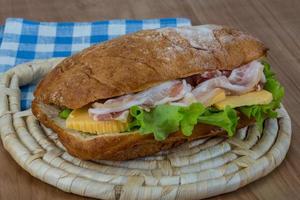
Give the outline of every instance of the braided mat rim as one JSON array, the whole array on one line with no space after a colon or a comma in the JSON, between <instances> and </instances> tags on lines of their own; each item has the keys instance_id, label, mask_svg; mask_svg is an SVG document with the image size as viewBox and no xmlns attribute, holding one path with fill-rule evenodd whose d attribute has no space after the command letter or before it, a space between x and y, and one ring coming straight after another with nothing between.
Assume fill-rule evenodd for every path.
<instances>
[{"instance_id":1,"label":"braided mat rim","mask_svg":"<svg viewBox=\"0 0 300 200\"><path fill-rule=\"evenodd\" d=\"M32 114L30 110L20 112L20 86L36 81L42 77L63 59L55 59L36 61L19 65L5 73L0 75L0 128L1 138L4 146L18 164L33 176L64 191L84 196L105 199L199 199L233 191L268 174L283 161L289 147L291 138L291 121L283 105L279 110L279 115L277 119L269 119L265 121L263 133L259 133L256 126L250 126L239 130L233 138L227 139L218 137L207 139L203 139L184 144L177 148L146 158L120 162L112 161L83 161L68 154L53 131L41 125Z\"/></svg>"}]
</instances>

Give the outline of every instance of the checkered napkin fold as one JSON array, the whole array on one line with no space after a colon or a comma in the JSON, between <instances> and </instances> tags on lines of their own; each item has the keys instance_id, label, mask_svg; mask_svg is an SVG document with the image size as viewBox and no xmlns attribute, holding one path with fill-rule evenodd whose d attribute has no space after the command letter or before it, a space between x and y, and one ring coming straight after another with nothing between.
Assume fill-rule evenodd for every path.
<instances>
[{"instance_id":1,"label":"checkered napkin fold","mask_svg":"<svg viewBox=\"0 0 300 200\"><path fill-rule=\"evenodd\" d=\"M53 22L37 22L16 18L9 18L6 21L4 26L0 26L0 72L4 72L8 69L18 64L30 61L36 59L43 59L55 57L66 57L94 44L108 40L125 34L134 32L139 30L160 28L163 27L173 27L191 25L190 19L180 18L148 19L140 20L114 20L90 22L61 22L57 23ZM29 85L21 88L21 109L24 110L30 108L33 97L32 94L36 85Z\"/></svg>"}]
</instances>

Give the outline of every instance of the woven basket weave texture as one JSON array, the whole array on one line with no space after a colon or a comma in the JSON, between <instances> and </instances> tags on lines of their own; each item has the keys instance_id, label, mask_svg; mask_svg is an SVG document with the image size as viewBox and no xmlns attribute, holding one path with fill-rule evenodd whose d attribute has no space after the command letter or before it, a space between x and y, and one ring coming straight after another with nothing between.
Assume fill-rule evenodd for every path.
<instances>
[{"instance_id":1,"label":"woven basket weave texture","mask_svg":"<svg viewBox=\"0 0 300 200\"><path fill-rule=\"evenodd\" d=\"M283 161L289 147L291 136L291 121L283 106L278 110L279 114L278 119L269 119L265 121L263 133L259 132L256 126L251 126L238 130L237 134L232 138L227 139L218 137L193 141L171 150L163 152L153 156L129 161L83 161L68 154L58 139L56 133L40 124L30 111L20 111L20 91L19 87L39 80L63 59L51 59L22 64L0 75L0 128L1 138L4 146L18 164L33 176L64 191L84 196L102 199L199 199L233 191L268 174Z\"/></svg>"}]
</instances>

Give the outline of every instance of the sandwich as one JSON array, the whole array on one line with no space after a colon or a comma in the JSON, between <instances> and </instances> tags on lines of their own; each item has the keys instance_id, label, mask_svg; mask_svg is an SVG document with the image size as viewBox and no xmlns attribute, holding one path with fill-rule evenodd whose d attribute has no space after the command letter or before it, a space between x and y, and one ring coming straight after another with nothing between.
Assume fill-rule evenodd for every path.
<instances>
[{"instance_id":1,"label":"sandwich","mask_svg":"<svg viewBox=\"0 0 300 200\"><path fill-rule=\"evenodd\" d=\"M216 25L202 25L198 26L144 30L92 46L72 56L65 59L42 79L35 90L32 105L32 112L43 125L54 130L58 135L59 139L69 153L81 159L90 160L125 160L152 155L161 151L166 150L192 140L208 137L233 137L237 129L256 123L257 131L262 131L264 119L278 116L276 110L279 106L285 91L276 79L266 59L267 48L261 41L248 34L232 28Z\"/></svg>"}]
</instances>

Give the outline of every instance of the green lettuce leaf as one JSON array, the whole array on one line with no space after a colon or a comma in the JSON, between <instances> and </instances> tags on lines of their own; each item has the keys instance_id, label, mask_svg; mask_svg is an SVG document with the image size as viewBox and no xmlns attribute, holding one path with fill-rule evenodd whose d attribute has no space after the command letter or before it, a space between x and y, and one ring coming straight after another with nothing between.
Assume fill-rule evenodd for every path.
<instances>
[{"instance_id":1,"label":"green lettuce leaf","mask_svg":"<svg viewBox=\"0 0 300 200\"><path fill-rule=\"evenodd\" d=\"M203 105L199 103L195 103L190 105L189 107L183 107L170 105L164 104L166 105L159 105L157 106L149 112L144 111L143 109L137 106L131 107L130 112L131 116L135 119L129 124L129 129L131 130L135 128L139 129L140 133L145 134L153 133L156 140L164 140L170 133L178 131L180 127L184 135L188 136L192 134L192 131L195 124L197 124L197 119L200 114L206 110Z\"/></svg>"},{"instance_id":2,"label":"green lettuce leaf","mask_svg":"<svg viewBox=\"0 0 300 200\"><path fill-rule=\"evenodd\" d=\"M204 115L200 116L199 115L198 122L211 125L217 126L222 128L227 131L228 135L230 137L234 135L238 122L239 117L238 119L237 113L234 109L228 106L227 105L223 111L218 111L207 109Z\"/></svg>"},{"instance_id":3,"label":"green lettuce leaf","mask_svg":"<svg viewBox=\"0 0 300 200\"><path fill-rule=\"evenodd\" d=\"M192 133L194 127L198 122L198 120L199 116L205 112L205 108L202 104L198 103L193 103L195 104L192 104L188 107L181 107L180 112L182 113L183 117L180 123L182 133L186 136L190 136Z\"/></svg>"},{"instance_id":4,"label":"green lettuce leaf","mask_svg":"<svg viewBox=\"0 0 300 200\"><path fill-rule=\"evenodd\" d=\"M133 119L129 124L129 130L138 129L141 134L148 134L153 133L156 140L160 141L166 139L170 133L175 132L179 130L186 136L190 136L192 132L195 125L200 122L203 123L217 126L222 128L228 132L229 136L233 135L235 131L238 119L237 115L235 110L227 106L224 111L218 111L214 109L210 108L206 108L200 103L194 103L187 107L183 107L171 105L159 105L154 108L149 112L147 112L141 108L137 106L131 107L130 112Z\"/></svg>"},{"instance_id":5,"label":"green lettuce leaf","mask_svg":"<svg viewBox=\"0 0 300 200\"><path fill-rule=\"evenodd\" d=\"M240 108L239 110L248 117L251 118L255 118L256 120L257 125L260 131L262 130L264 120L267 118L276 118L277 114L276 109L280 107L280 103L284 95L284 89L280 83L276 80L275 75L271 70L270 65L265 61L261 61L264 66L264 73L266 78L266 82L264 88L266 90L272 93L273 99L269 104L265 105L261 105L245 106Z\"/></svg>"},{"instance_id":6,"label":"green lettuce leaf","mask_svg":"<svg viewBox=\"0 0 300 200\"><path fill-rule=\"evenodd\" d=\"M63 119L67 119L70 114L72 111L72 109L66 108L64 109L63 110L59 112L59 117Z\"/></svg>"}]
</instances>

